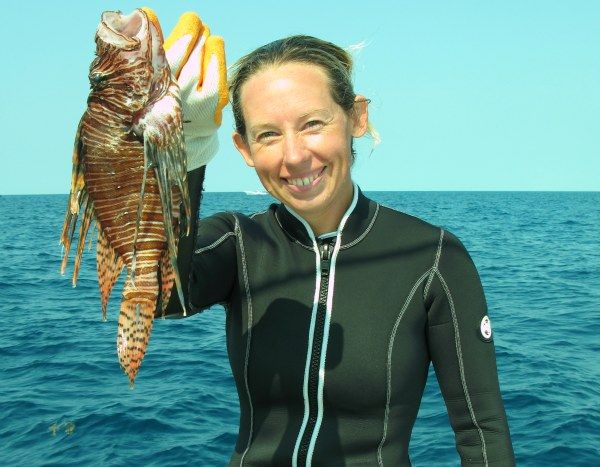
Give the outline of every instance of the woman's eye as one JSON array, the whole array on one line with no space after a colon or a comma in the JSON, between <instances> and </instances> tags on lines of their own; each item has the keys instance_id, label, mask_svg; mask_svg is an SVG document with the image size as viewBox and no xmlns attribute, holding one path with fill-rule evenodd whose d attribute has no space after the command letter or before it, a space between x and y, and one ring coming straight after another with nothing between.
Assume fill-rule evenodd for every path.
<instances>
[{"instance_id":1,"label":"woman's eye","mask_svg":"<svg viewBox=\"0 0 600 467\"><path fill-rule=\"evenodd\" d=\"M305 126L308 129L317 129L323 126L323 122L318 120L311 120L306 123Z\"/></svg>"},{"instance_id":2,"label":"woman's eye","mask_svg":"<svg viewBox=\"0 0 600 467\"><path fill-rule=\"evenodd\" d=\"M273 139L278 134L272 131L268 131L266 132L261 133L256 137L256 141L261 142L266 142Z\"/></svg>"}]
</instances>

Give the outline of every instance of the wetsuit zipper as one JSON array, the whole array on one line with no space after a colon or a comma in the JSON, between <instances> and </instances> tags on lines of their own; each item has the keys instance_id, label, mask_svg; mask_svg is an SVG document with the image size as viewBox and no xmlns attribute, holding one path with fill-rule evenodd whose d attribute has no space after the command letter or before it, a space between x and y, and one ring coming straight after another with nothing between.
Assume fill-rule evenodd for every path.
<instances>
[{"instance_id":1,"label":"wetsuit zipper","mask_svg":"<svg viewBox=\"0 0 600 467\"><path fill-rule=\"evenodd\" d=\"M309 372L308 385L309 415L307 425L302 437L298 453L298 461L297 465L302 466L306 465L308 450L311 438L316 425L318 414L318 392L320 363L326 318L327 302L330 266L333 247L332 242L333 238L319 241L318 245L320 256L320 267L321 271L318 301L314 333Z\"/></svg>"}]
</instances>

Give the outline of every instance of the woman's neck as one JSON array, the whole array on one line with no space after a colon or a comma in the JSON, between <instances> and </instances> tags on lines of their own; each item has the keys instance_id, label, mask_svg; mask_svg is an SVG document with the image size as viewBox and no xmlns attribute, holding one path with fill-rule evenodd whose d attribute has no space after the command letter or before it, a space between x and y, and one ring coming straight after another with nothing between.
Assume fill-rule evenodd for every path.
<instances>
[{"instance_id":1,"label":"woman's neck","mask_svg":"<svg viewBox=\"0 0 600 467\"><path fill-rule=\"evenodd\" d=\"M319 213L313 216L308 215L305 219L312 229L315 236L316 237L329 232L337 231L342 219L352 202L354 191L354 184L350 183L343 193L340 194L341 198L339 202L335 203L331 208L324 212Z\"/></svg>"}]
</instances>

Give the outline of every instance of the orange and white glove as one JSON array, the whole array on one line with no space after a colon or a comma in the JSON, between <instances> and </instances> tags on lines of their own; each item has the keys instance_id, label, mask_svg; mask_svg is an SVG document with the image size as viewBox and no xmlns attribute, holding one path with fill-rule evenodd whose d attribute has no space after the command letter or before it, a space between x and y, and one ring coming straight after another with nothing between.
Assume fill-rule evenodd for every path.
<instances>
[{"instance_id":1,"label":"orange and white glove","mask_svg":"<svg viewBox=\"0 0 600 467\"><path fill-rule=\"evenodd\" d=\"M164 43L165 53L173 75L179 84L184 124L184 134L187 152L187 170L191 171L207 164L214 157L218 150L218 139L217 132L222 120L222 111L228 101L228 95L224 43L223 38L219 36L211 36L209 27L203 23L196 13L188 12L183 14ZM162 34L157 16L149 7L143 7L144 12Z\"/></svg>"}]
</instances>

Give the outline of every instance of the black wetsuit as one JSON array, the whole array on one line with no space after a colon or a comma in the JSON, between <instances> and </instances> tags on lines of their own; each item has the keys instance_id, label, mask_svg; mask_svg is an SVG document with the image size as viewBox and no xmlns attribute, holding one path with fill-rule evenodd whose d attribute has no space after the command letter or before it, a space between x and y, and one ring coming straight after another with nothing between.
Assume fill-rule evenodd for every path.
<instances>
[{"instance_id":1,"label":"black wetsuit","mask_svg":"<svg viewBox=\"0 0 600 467\"><path fill-rule=\"evenodd\" d=\"M249 217L235 213L220 213L199 222L190 275L188 313L203 310L219 302L225 306L228 353L239 396L241 413L239 435L230 465L378 465L409 466L408 446L411 434L432 360L447 407L463 465L514 465L514 457L498 383L494 348L488 327L481 326L487 311L479 276L465 248L454 235L413 217L379 205L356 190L348 218L343 218L340 233L315 240L307 224L282 205L273 205L266 211Z\"/></svg>"}]
</instances>

